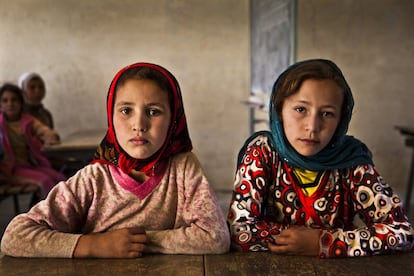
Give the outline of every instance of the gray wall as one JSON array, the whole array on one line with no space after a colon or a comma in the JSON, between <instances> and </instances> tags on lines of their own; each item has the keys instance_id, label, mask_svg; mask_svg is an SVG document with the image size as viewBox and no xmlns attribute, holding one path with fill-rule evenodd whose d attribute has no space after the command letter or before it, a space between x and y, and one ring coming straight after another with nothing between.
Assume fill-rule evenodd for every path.
<instances>
[{"instance_id":1,"label":"gray wall","mask_svg":"<svg viewBox=\"0 0 414 276\"><path fill-rule=\"evenodd\" d=\"M354 93L355 103L354 113L350 128L350 133L365 142L373 152L376 166L387 182L394 187L400 195L404 195L408 177L408 171L411 160L411 150L405 147L403 137L394 129L394 125L404 125L414 127L414 97L412 81L414 74L414 1L408 0L345 0L341 1L327 0L298 0L298 6L297 59L304 59L314 57L323 57L333 59L343 71Z\"/></svg>"},{"instance_id":2,"label":"gray wall","mask_svg":"<svg viewBox=\"0 0 414 276\"><path fill-rule=\"evenodd\" d=\"M19 75L26 71L35 71L41 74L47 82L47 94L44 103L53 113L56 127L63 138L68 134L81 129L106 127L106 114L105 103L107 89L115 73L123 66L138 61L154 62L166 67L176 76L181 85L190 133L196 153L203 164L214 187L231 189L237 153L248 133L248 111L240 102L248 97L250 84L249 53L249 2L237 0L198 0L182 1L160 0L155 1L135 0L18 0L12 1L0 0L0 81L16 81Z\"/></svg>"},{"instance_id":3,"label":"gray wall","mask_svg":"<svg viewBox=\"0 0 414 276\"><path fill-rule=\"evenodd\" d=\"M79 129L106 127L105 100L107 87L114 74L123 66L136 61L147 61L162 64L173 72L181 84L191 135L195 149L216 189L231 189L237 152L248 135L248 111L240 102L248 98L250 83L249 0L243 0L180 0L159 0L155 1L133 0L16 0L12 1L0 0L0 81L15 81L23 71L36 71L45 77L48 89L45 105L53 112L57 130L64 136ZM414 0L297 0L297 59L320 57L333 59L343 70L354 92L356 105L350 133L366 142L374 153L376 165L386 180L402 195L405 189L411 152L405 148L403 139L394 128L395 125L414 125L414 120L411 78L414 71Z\"/></svg>"}]
</instances>

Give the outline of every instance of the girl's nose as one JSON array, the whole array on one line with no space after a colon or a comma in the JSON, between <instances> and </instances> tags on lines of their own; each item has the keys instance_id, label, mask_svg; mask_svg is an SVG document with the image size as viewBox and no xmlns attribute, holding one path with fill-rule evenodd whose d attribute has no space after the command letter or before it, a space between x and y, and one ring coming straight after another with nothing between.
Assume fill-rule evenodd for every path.
<instances>
[{"instance_id":1,"label":"girl's nose","mask_svg":"<svg viewBox=\"0 0 414 276\"><path fill-rule=\"evenodd\" d=\"M137 114L136 118L134 121L133 130L135 131L142 132L146 132L148 129L149 125L149 121L145 114Z\"/></svg>"},{"instance_id":2,"label":"girl's nose","mask_svg":"<svg viewBox=\"0 0 414 276\"><path fill-rule=\"evenodd\" d=\"M313 115L309 115L306 121L306 129L309 131L314 133L319 132L321 125L320 119L319 116L312 114Z\"/></svg>"}]
</instances>

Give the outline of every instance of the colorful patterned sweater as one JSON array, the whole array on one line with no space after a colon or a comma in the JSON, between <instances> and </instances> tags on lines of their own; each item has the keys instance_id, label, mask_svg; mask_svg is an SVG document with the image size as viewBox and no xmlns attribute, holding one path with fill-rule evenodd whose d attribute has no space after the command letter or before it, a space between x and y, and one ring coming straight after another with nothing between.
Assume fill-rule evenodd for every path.
<instances>
[{"instance_id":1,"label":"colorful patterned sweater","mask_svg":"<svg viewBox=\"0 0 414 276\"><path fill-rule=\"evenodd\" d=\"M228 222L230 226L232 247L240 251L262 251L269 250L265 242L270 241L289 225L301 225L321 229L319 254L320 258L354 256L363 256L381 254L389 254L394 252L411 251L414 245L413 237L414 231L403 211L402 204L399 198L371 165L361 166L343 170L328 170L317 190L308 198L295 182L292 169L279 156L266 136L260 135L252 139L241 153L235 178L234 189L228 216Z\"/></svg>"},{"instance_id":2,"label":"colorful patterned sweater","mask_svg":"<svg viewBox=\"0 0 414 276\"><path fill-rule=\"evenodd\" d=\"M79 237L84 234L109 231L129 227L142 227L146 230L148 241L146 252L173 254L213 254L227 252L231 243L224 216L219 206L216 196L211 188L195 155L191 153L182 153L172 157L160 182L146 181L141 185L118 169L114 167L97 163L86 166L65 182L61 182L53 188L46 199L33 207L28 213L19 215L12 220L6 230L1 243L2 252L8 255L24 257L72 257Z\"/></svg>"}]
</instances>

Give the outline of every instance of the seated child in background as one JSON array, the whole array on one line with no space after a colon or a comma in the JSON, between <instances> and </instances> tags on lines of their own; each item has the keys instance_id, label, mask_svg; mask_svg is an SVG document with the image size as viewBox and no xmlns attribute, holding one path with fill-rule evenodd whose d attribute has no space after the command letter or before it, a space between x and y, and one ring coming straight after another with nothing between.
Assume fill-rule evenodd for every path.
<instances>
[{"instance_id":1,"label":"seated child in background","mask_svg":"<svg viewBox=\"0 0 414 276\"><path fill-rule=\"evenodd\" d=\"M0 161L0 173L8 177L17 177L26 178L38 184L42 189L42 193L41 197L45 197L52 187L58 182L65 179L63 175L53 169L50 163L41 150L44 144L50 145L59 143L59 137L57 133L30 115L23 112L23 105L24 101L22 91L18 86L11 84L4 84L0 89L0 142L3 153L3 157Z\"/></svg>"},{"instance_id":2,"label":"seated child in background","mask_svg":"<svg viewBox=\"0 0 414 276\"><path fill-rule=\"evenodd\" d=\"M58 184L49 194L47 199L37 204L27 213L15 217L8 226L2 240L1 249L6 255L29 257L68 257L135 258L147 253L186 254L223 253L229 250L230 240L225 219L212 188L209 183L197 158L191 151L192 145L188 131L179 84L171 73L157 65L145 63L136 63L121 69L115 76L109 88L107 99L107 112L108 128L107 133L97 151L94 161L80 170L65 182Z\"/></svg>"},{"instance_id":3,"label":"seated child in background","mask_svg":"<svg viewBox=\"0 0 414 276\"><path fill-rule=\"evenodd\" d=\"M53 130L54 126L52 115L49 110L48 110L43 106L42 101L44 99L46 92L46 87L44 81L38 73L28 72L21 75L18 81L19 87L23 90L24 94L25 103L24 108L25 112L30 114L45 124Z\"/></svg>"},{"instance_id":4,"label":"seated child in background","mask_svg":"<svg viewBox=\"0 0 414 276\"><path fill-rule=\"evenodd\" d=\"M322 258L333 257L362 256L412 251L414 243L414 231L405 214L401 200L379 174L375 168L369 151L366 145L351 136L346 135L353 110L353 95L340 69L330 60L316 59L296 63L283 72L274 84L270 104L270 131L255 132L246 142L239 154L233 194L228 215L228 222L230 226L232 247L240 251L270 251L277 254L318 255ZM360 218L364 225L359 227L354 221L356 217Z\"/></svg>"},{"instance_id":5,"label":"seated child in background","mask_svg":"<svg viewBox=\"0 0 414 276\"><path fill-rule=\"evenodd\" d=\"M46 109L42 103L46 93L46 87L44 81L39 74L31 72L27 72L20 76L18 82L20 87L23 91L25 102L24 107L24 111L36 118L49 127L49 128L54 129L54 124L52 115L50 111ZM66 176L70 176L72 173L66 170L67 159L56 156L51 156L49 160L53 168L61 172L65 172Z\"/></svg>"}]
</instances>

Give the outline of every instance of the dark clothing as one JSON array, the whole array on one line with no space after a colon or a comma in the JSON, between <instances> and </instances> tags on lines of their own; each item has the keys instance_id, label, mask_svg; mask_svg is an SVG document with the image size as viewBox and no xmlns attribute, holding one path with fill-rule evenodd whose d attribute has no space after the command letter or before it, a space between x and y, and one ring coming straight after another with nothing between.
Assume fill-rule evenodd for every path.
<instances>
[{"instance_id":1,"label":"dark clothing","mask_svg":"<svg viewBox=\"0 0 414 276\"><path fill-rule=\"evenodd\" d=\"M31 115L39 120L50 128L53 129L54 127L52 115L49 110L46 109L42 104L38 105L33 105L25 104L24 106L24 110Z\"/></svg>"}]
</instances>

